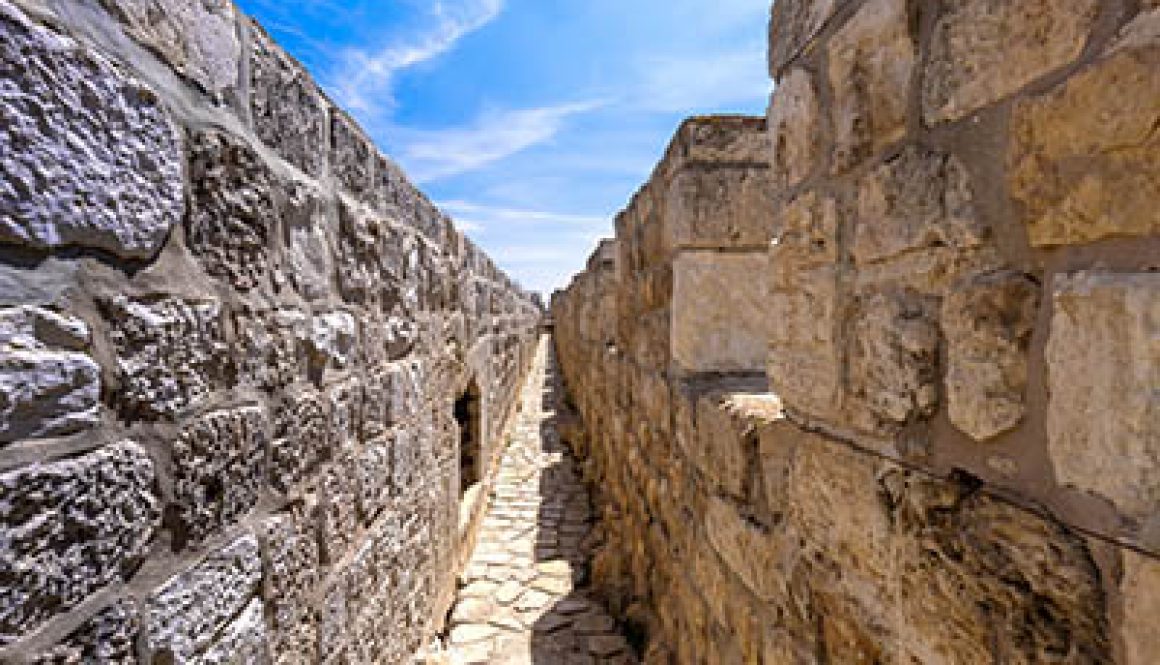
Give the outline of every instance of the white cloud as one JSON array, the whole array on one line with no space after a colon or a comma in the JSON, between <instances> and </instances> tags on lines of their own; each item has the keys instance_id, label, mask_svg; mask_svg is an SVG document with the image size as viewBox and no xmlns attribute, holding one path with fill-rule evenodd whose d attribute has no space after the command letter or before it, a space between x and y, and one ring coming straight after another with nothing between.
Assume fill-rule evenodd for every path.
<instances>
[{"instance_id":1,"label":"white cloud","mask_svg":"<svg viewBox=\"0 0 1160 665\"><path fill-rule=\"evenodd\" d=\"M604 102L592 101L509 111L486 111L470 126L436 130L397 127L392 130L393 141L398 147L395 155L415 181L424 183L475 170L554 138L570 117L599 108Z\"/></svg>"},{"instance_id":2,"label":"white cloud","mask_svg":"<svg viewBox=\"0 0 1160 665\"><path fill-rule=\"evenodd\" d=\"M723 111L735 107L750 107L756 102L763 102L771 90L772 85L762 64L764 59L764 45L755 44L745 48L688 56L654 56L641 59L636 65L640 79L639 93L631 98L629 105L640 110L658 112L689 112L699 110Z\"/></svg>"},{"instance_id":3,"label":"white cloud","mask_svg":"<svg viewBox=\"0 0 1160 665\"><path fill-rule=\"evenodd\" d=\"M461 229L469 231L498 230L509 229L515 226L534 227L559 227L563 226L582 227L611 227L610 217L600 215L586 215L486 206L464 201L455 200L438 203L439 207L452 217Z\"/></svg>"},{"instance_id":4,"label":"white cloud","mask_svg":"<svg viewBox=\"0 0 1160 665\"><path fill-rule=\"evenodd\" d=\"M404 42L393 42L376 51L354 48L346 50L336 71L330 78L329 87L339 103L351 111L374 114L390 109L394 103L392 92L395 73L439 56L451 50L460 39L488 24L500 14L504 7L504 0L470 0L450 3L445 0L436 0L428 6L427 11L433 23L429 29L414 36Z\"/></svg>"}]
</instances>

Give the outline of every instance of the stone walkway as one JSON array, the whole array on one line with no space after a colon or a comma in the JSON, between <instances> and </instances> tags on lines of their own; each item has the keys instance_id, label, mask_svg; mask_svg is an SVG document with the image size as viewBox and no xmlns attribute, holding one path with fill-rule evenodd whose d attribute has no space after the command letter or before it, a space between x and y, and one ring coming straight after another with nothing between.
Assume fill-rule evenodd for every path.
<instances>
[{"instance_id":1,"label":"stone walkway","mask_svg":"<svg viewBox=\"0 0 1160 665\"><path fill-rule=\"evenodd\" d=\"M476 551L461 578L461 588L449 622L448 661L452 663L533 663L537 665L624 664L637 662L611 617L585 589L592 513L589 499L579 477L576 462L562 444L556 430L554 360L548 336L542 338L522 396L523 404L511 442L503 457L492 504L482 526Z\"/></svg>"}]
</instances>

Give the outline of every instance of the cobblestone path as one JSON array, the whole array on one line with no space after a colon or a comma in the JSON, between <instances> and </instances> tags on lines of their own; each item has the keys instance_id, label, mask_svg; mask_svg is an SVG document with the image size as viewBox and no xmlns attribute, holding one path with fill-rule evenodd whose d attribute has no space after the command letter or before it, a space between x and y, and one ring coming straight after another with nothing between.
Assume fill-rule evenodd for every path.
<instances>
[{"instance_id":1,"label":"cobblestone path","mask_svg":"<svg viewBox=\"0 0 1160 665\"><path fill-rule=\"evenodd\" d=\"M450 663L534 663L538 665L620 664L637 662L611 617L587 591L588 535L593 521L589 498L581 483L576 462L562 444L556 430L554 360L549 337L543 337L522 395L523 404L510 445L503 456L492 503L481 529L477 547L461 579L461 588L449 623L448 654Z\"/></svg>"}]
</instances>

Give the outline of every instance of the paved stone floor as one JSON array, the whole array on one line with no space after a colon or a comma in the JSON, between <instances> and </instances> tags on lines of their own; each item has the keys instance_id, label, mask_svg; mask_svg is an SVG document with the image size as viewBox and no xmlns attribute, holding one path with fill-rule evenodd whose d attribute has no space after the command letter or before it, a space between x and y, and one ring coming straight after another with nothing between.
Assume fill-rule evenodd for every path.
<instances>
[{"instance_id":1,"label":"paved stone floor","mask_svg":"<svg viewBox=\"0 0 1160 665\"><path fill-rule=\"evenodd\" d=\"M537 665L622 664L637 662L609 614L585 589L592 513L589 498L580 480L576 462L562 444L556 430L554 360L548 336L543 337L522 395L523 404L510 445L503 456L492 503L483 523L475 552L460 580L461 588L451 616L447 658L452 663L533 663Z\"/></svg>"}]
</instances>

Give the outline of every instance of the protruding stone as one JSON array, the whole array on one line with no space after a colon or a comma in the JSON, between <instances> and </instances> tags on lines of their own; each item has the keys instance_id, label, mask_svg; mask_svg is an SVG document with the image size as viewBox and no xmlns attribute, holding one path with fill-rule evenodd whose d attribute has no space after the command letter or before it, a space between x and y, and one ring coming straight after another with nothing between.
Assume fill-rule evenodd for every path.
<instances>
[{"instance_id":1,"label":"protruding stone","mask_svg":"<svg viewBox=\"0 0 1160 665\"><path fill-rule=\"evenodd\" d=\"M276 411L274 437L269 451L271 485L278 491L288 493L295 489L330 452L330 423L325 400L317 391L309 390L289 395Z\"/></svg>"},{"instance_id":2,"label":"protruding stone","mask_svg":"<svg viewBox=\"0 0 1160 665\"><path fill-rule=\"evenodd\" d=\"M88 620L59 643L31 661L36 665L70 665L76 663L104 663L129 665L136 662L136 639L140 624L137 607L132 601L122 600L106 608Z\"/></svg>"},{"instance_id":3,"label":"protruding stone","mask_svg":"<svg viewBox=\"0 0 1160 665\"><path fill-rule=\"evenodd\" d=\"M943 303L941 320L947 344L948 367L945 381L950 421L958 428L978 441L986 440L1015 427L1023 419L1029 345L1039 306L1039 286L1024 275L1006 272L979 276L952 289Z\"/></svg>"},{"instance_id":4,"label":"protruding stone","mask_svg":"<svg viewBox=\"0 0 1160 665\"><path fill-rule=\"evenodd\" d=\"M364 200L369 197L371 183L373 146L354 120L343 111L332 108L331 120L330 166L332 173L338 184L357 199Z\"/></svg>"},{"instance_id":5,"label":"protruding stone","mask_svg":"<svg viewBox=\"0 0 1160 665\"><path fill-rule=\"evenodd\" d=\"M321 194L311 186L300 183L294 183L289 186L283 208L283 242L285 249L284 276L305 299L315 301L324 300L333 290L333 277L334 265L333 250L330 238L333 232Z\"/></svg>"},{"instance_id":6,"label":"protruding stone","mask_svg":"<svg viewBox=\"0 0 1160 665\"><path fill-rule=\"evenodd\" d=\"M1160 319L1160 273L1134 273L1085 272L1056 278L1051 329L1046 351L1049 398L1047 413L1048 448L1059 482L1085 491L1094 492L1112 501L1122 512L1141 519L1160 511L1160 358L1160 346L1157 342L1157 323Z\"/></svg>"},{"instance_id":7,"label":"protruding stone","mask_svg":"<svg viewBox=\"0 0 1160 665\"><path fill-rule=\"evenodd\" d=\"M0 645L8 643L34 629L53 616L72 608L101 587L126 578L147 554L152 536L160 521L160 504L154 493L155 467L143 448L126 441L76 458L30 466L0 475L0 533L4 534L0 552L0 613Z\"/></svg>"},{"instance_id":8,"label":"protruding stone","mask_svg":"<svg viewBox=\"0 0 1160 665\"><path fill-rule=\"evenodd\" d=\"M154 256L184 211L183 176L180 138L153 92L71 38L34 24L5 0L0 5L0 146L0 241L46 250L72 246L103 250L127 259L145 259Z\"/></svg>"},{"instance_id":9,"label":"protruding stone","mask_svg":"<svg viewBox=\"0 0 1160 665\"><path fill-rule=\"evenodd\" d=\"M312 319L308 341L312 359L320 367L325 368L344 369L353 362L356 349L358 331L356 321L350 313L342 311L334 311L316 316Z\"/></svg>"},{"instance_id":10,"label":"protruding stone","mask_svg":"<svg viewBox=\"0 0 1160 665\"><path fill-rule=\"evenodd\" d=\"M256 133L261 140L272 147L285 159L312 177L321 177L326 158L327 110L324 98L305 69L277 45L256 22L250 22L251 57L250 62L250 106Z\"/></svg>"},{"instance_id":11,"label":"protruding stone","mask_svg":"<svg viewBox=\"0 0 1160 665\"><path fill-rule=\"evenodd\" d=\"M765 252L693 252L680 254L673 263L674 280L672 302L671 348L673 361L680 370L687 372L728 372L759 371L763 366L767 349L767 323L763 306L766 301L766 283L752 277L764 273L769 260Z\"/></svg>"},{"instance_id":12,"label":"protruding stone","mask_svg":"<svg viewBox=\"0 0 1160 665\"><path fill-rule=\"evenodd\" d=\"M257 538L249 535L239 538L186 572L174 577L148 599L144 641L155 662L189 662L214 645L216 636L247 609L257 592L262 573L262 566Z\"/></svg>"},{"instance_id":13,"label":"protruding stone","mask_svg":"<svg viewBox=\"0 0 1160 665\"><path fill-rule=\"evenodd\" d=\"M774 186L779 190L796 186L816 167L822 156L822 120L812 75L802 69L796 67L782 80L773 94L768 113L768 124L772 150L771 166Z\"/></svg>"},{"instance_id":14,"label":"protruding stone","mask_svg":"<svg viewBox=\"0 0 1160 665\"><path fill-rule=\"evenodd\" d=\"M769 69L774 78L780 78L780 71L803 51L807 51L810 43L833 13L835 6L840 3L836 0L778 0L773 3L769 35Z\"/></svg>"},{"instance_id":15,"label":"protruding stone","mask_svg":"<svg viewBox=\"0 0 1160 665\"><path fill-rule=\"evenodd\" d=\"M268 632L264 616L263 603L255 598L247 607L240 616L226 627L221 635L207 651L195 662L206 665L233 665L240 663L259 665L267 665L272 662Z\"/></svg>"}]
</instances>

